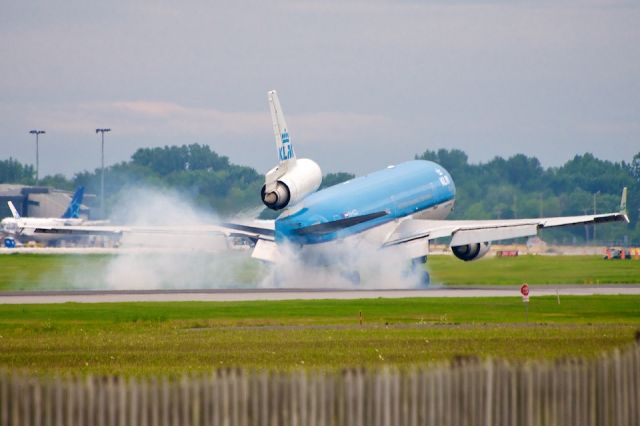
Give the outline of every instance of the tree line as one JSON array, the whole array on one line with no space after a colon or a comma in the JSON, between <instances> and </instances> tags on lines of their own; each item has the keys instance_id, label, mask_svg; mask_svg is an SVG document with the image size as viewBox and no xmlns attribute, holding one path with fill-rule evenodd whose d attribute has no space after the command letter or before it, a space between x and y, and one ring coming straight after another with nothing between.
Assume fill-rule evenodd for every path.
<instances>
[{"instance_id":1,"label":"tree line","mask_svg":"<svg viewBox=\"0 0 640 426\"><path fill-rule=\"evenodd\" d=\"M497 157L485 163L469 164L467 155L462 151L441 149L436 151L426 151L414 158L434 161L446 168L454 179L457 191L455 208L452 218L461 219L502 219L578 215L618 211L623 187L628 187L628 209L631 220L630 224L609 224L597 228L597 240L604 243L623 244L633 242L640 245L640 227L638 221L640 205L640 153L636 154L630 162L613 162L596 158L591 154L577 155L559 167L543 168L537 158L518 154L507 159ZM546 236L559 243L580 243L593 241L593 226L575 226L544 232Z\"/></svg>"},{"instance_id":2,"label":"tree line","mask_svg":"<svg viewBox=\"0 0 640 426\"><path fill-rule=\"evenodd\" d=\"M527 217L576 215L618 211L622 187L629 187L628 209L632 224L613 224L597 227L597 240L603 243L640 243L640 224L638 220L640 205L640 152L627 162L613 162L599 159L590 154L578 155L561 166L544 168L537 158L520 154L507 158L497 157L485 163L469 163L466 153L460 150L440 149L436 151L428 150L414 158L437 162L449 171L455 182L457 191L455 208L452 218L461 219L521 218ZM144 186L177 191L193 201L198 207L212 210L219 214L231 214L250 209L260 210L259 192L265 178L252 168L230 163L228 157L219 155L206 145L193 144L189 145L137 149L129 161L117 163L105 169L105 199L107 213L127 188ZM70 190L82 184L88 193L100 194L100 170L78 172L70 179L60 174L50 175L40 179L39 184ZM0 183L35 184L35 168L10 158L0 161ZM578 226L545 232L544 238L560 243L576 243L593 242L593 227ZM355 177L350 172L325 174L322 187L330 186Z\"/></svg>"}]
</instances>

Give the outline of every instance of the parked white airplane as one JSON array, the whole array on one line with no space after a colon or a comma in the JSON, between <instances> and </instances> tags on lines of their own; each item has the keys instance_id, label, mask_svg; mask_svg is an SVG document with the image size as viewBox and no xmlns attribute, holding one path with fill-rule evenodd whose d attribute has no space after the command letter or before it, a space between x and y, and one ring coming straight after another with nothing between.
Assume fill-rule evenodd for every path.
<instances>
[{"instance_id":1,"label":"parked white airplane","mask_svg":"<svg viewBox=\"0 0 640 426\"><path fill-rule=\"evenodd\" d=\"M409 161L318 191L322 177L320 167L310 159L297 158L276 92L271 90L268 95L279 162L277 166L267 172L261 194L262 201L268 208L282 212L278 218L267 225L252 225L226 223L208 227L204 231L219 232L229 236L243 236L255 242L252 257L270 262L283 258L283 248L288 245L306 262L312 264L326 264L327 253L333 251L337 243L355 250L363 243L388 252L397 252L417 267L426 262L430 241L441 238L450 238L450 247L455 256L464 261L479 259L487 253L492 241L511 239L536 235L540 229L579 224L596 224L615 221L628 221L626 210L626 187L623 191L620 211L605 214L562 217L503 220L446 220L454 205L455 187L452 177L443 167L433 162L419 160ZM34 232L60 232L70 228L49 227L34 229ZM109 227L90 228L74 227L76 232L108 231ZM111 228L111 232L137 232L138 228ZM424 283L428 281L428 274L422 271ZM360 280L356 272L352 277L355 282Z\"/></svg>"},{"instance_id":2,"label":"parked white airplane","mask_svg":"<svg viewBox=\"0 0 640 426\"><path fill-rule=\"evenodd\" d=\"M29 240L48 240L56 238L64 237L64 232L57 233L53 232L49 233L33 233L37 229L47 227L63 227L83 225L98 225L106 223L105 221L87 221L79 216L79 212L82 202L84 194L84 187L77 188L71 199L69 205L61 217L57 218L46 218L24 217L21 216L11 201L7 202L13 216L4 218L0 222L0 231L4 237L4 245L8 247L14 247L16 244L16 240L20 241Z\"/></svg>"}]
</instances>

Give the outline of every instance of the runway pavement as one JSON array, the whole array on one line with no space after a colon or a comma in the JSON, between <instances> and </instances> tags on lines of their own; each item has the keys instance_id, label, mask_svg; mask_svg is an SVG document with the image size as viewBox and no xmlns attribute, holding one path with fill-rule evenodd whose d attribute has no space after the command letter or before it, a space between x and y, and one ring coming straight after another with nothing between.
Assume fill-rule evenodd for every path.
<instances>
[{"instance_id":1,"label":"runway pavement","mask_svg":"<svg viewBox=\"0 0 640 426\"><path fill-rule=\"evenodd\" d=\"M467 286L463 287L436 287L425 289L364 289L360 290L314 289L229 289L177 290L82 291L14 292L0 292L0 304L33 304L74 302L79 303L144 302L201 301L240 301L333 299L338 300L384 298L437 297L520 297L519 286ZM530 286L530 297L544 296L591 295L640 295L640 284L622 285L550 285Z\"/></svg>"}]
</instances>

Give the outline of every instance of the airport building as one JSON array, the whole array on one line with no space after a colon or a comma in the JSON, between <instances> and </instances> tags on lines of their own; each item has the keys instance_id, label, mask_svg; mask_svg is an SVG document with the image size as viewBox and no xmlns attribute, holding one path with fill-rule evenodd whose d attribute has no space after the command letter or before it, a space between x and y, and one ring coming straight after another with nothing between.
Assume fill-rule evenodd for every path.
<instances>
[{"instance_id":1,"label":"airport building","mask_svg":"<svg viewBox=\"0 0 640 426\"><path fill-rule=\"evenodd\" d=\"M21 216L28 217L60 217L68 207L73 194L70 192L47 187L35 186L29 186L14 184L0 184L0 218L11 216L11 212L8 206L8 201L12 202ZM92 204L96 197L92 194L85 194L85 200L80 209L80 216L84 218L88 218L90 214L90 209L86 204Z\"/></svg>"}]
</instances>

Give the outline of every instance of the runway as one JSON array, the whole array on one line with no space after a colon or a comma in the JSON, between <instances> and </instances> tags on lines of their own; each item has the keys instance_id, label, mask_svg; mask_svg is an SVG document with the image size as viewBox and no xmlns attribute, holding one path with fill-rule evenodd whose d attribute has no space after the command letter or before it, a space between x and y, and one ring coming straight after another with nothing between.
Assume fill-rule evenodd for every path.
<instances>
[{"instance_id":1,"label":"runway","mask_svg":"<svg viewBox=\"0 0 640 426\"><path fill-rule=\"evenodd\" d=\"M392 299L396 298L435 297L520 297L519 286L466 286L462 287L437 287L425 289L364 289L360 290L314 289L214 289L192 290L175 290L81 291L12 292L0 292L0 304L37 304L74 302L79 303L149 302L202 301L207 302L242 301L307 300L320 300L325 299L342 300L382 298ZM542 296L595 295L640 295L640 284L622 285L530 285L530 298Z\"/></svg>"}]
</instances>

